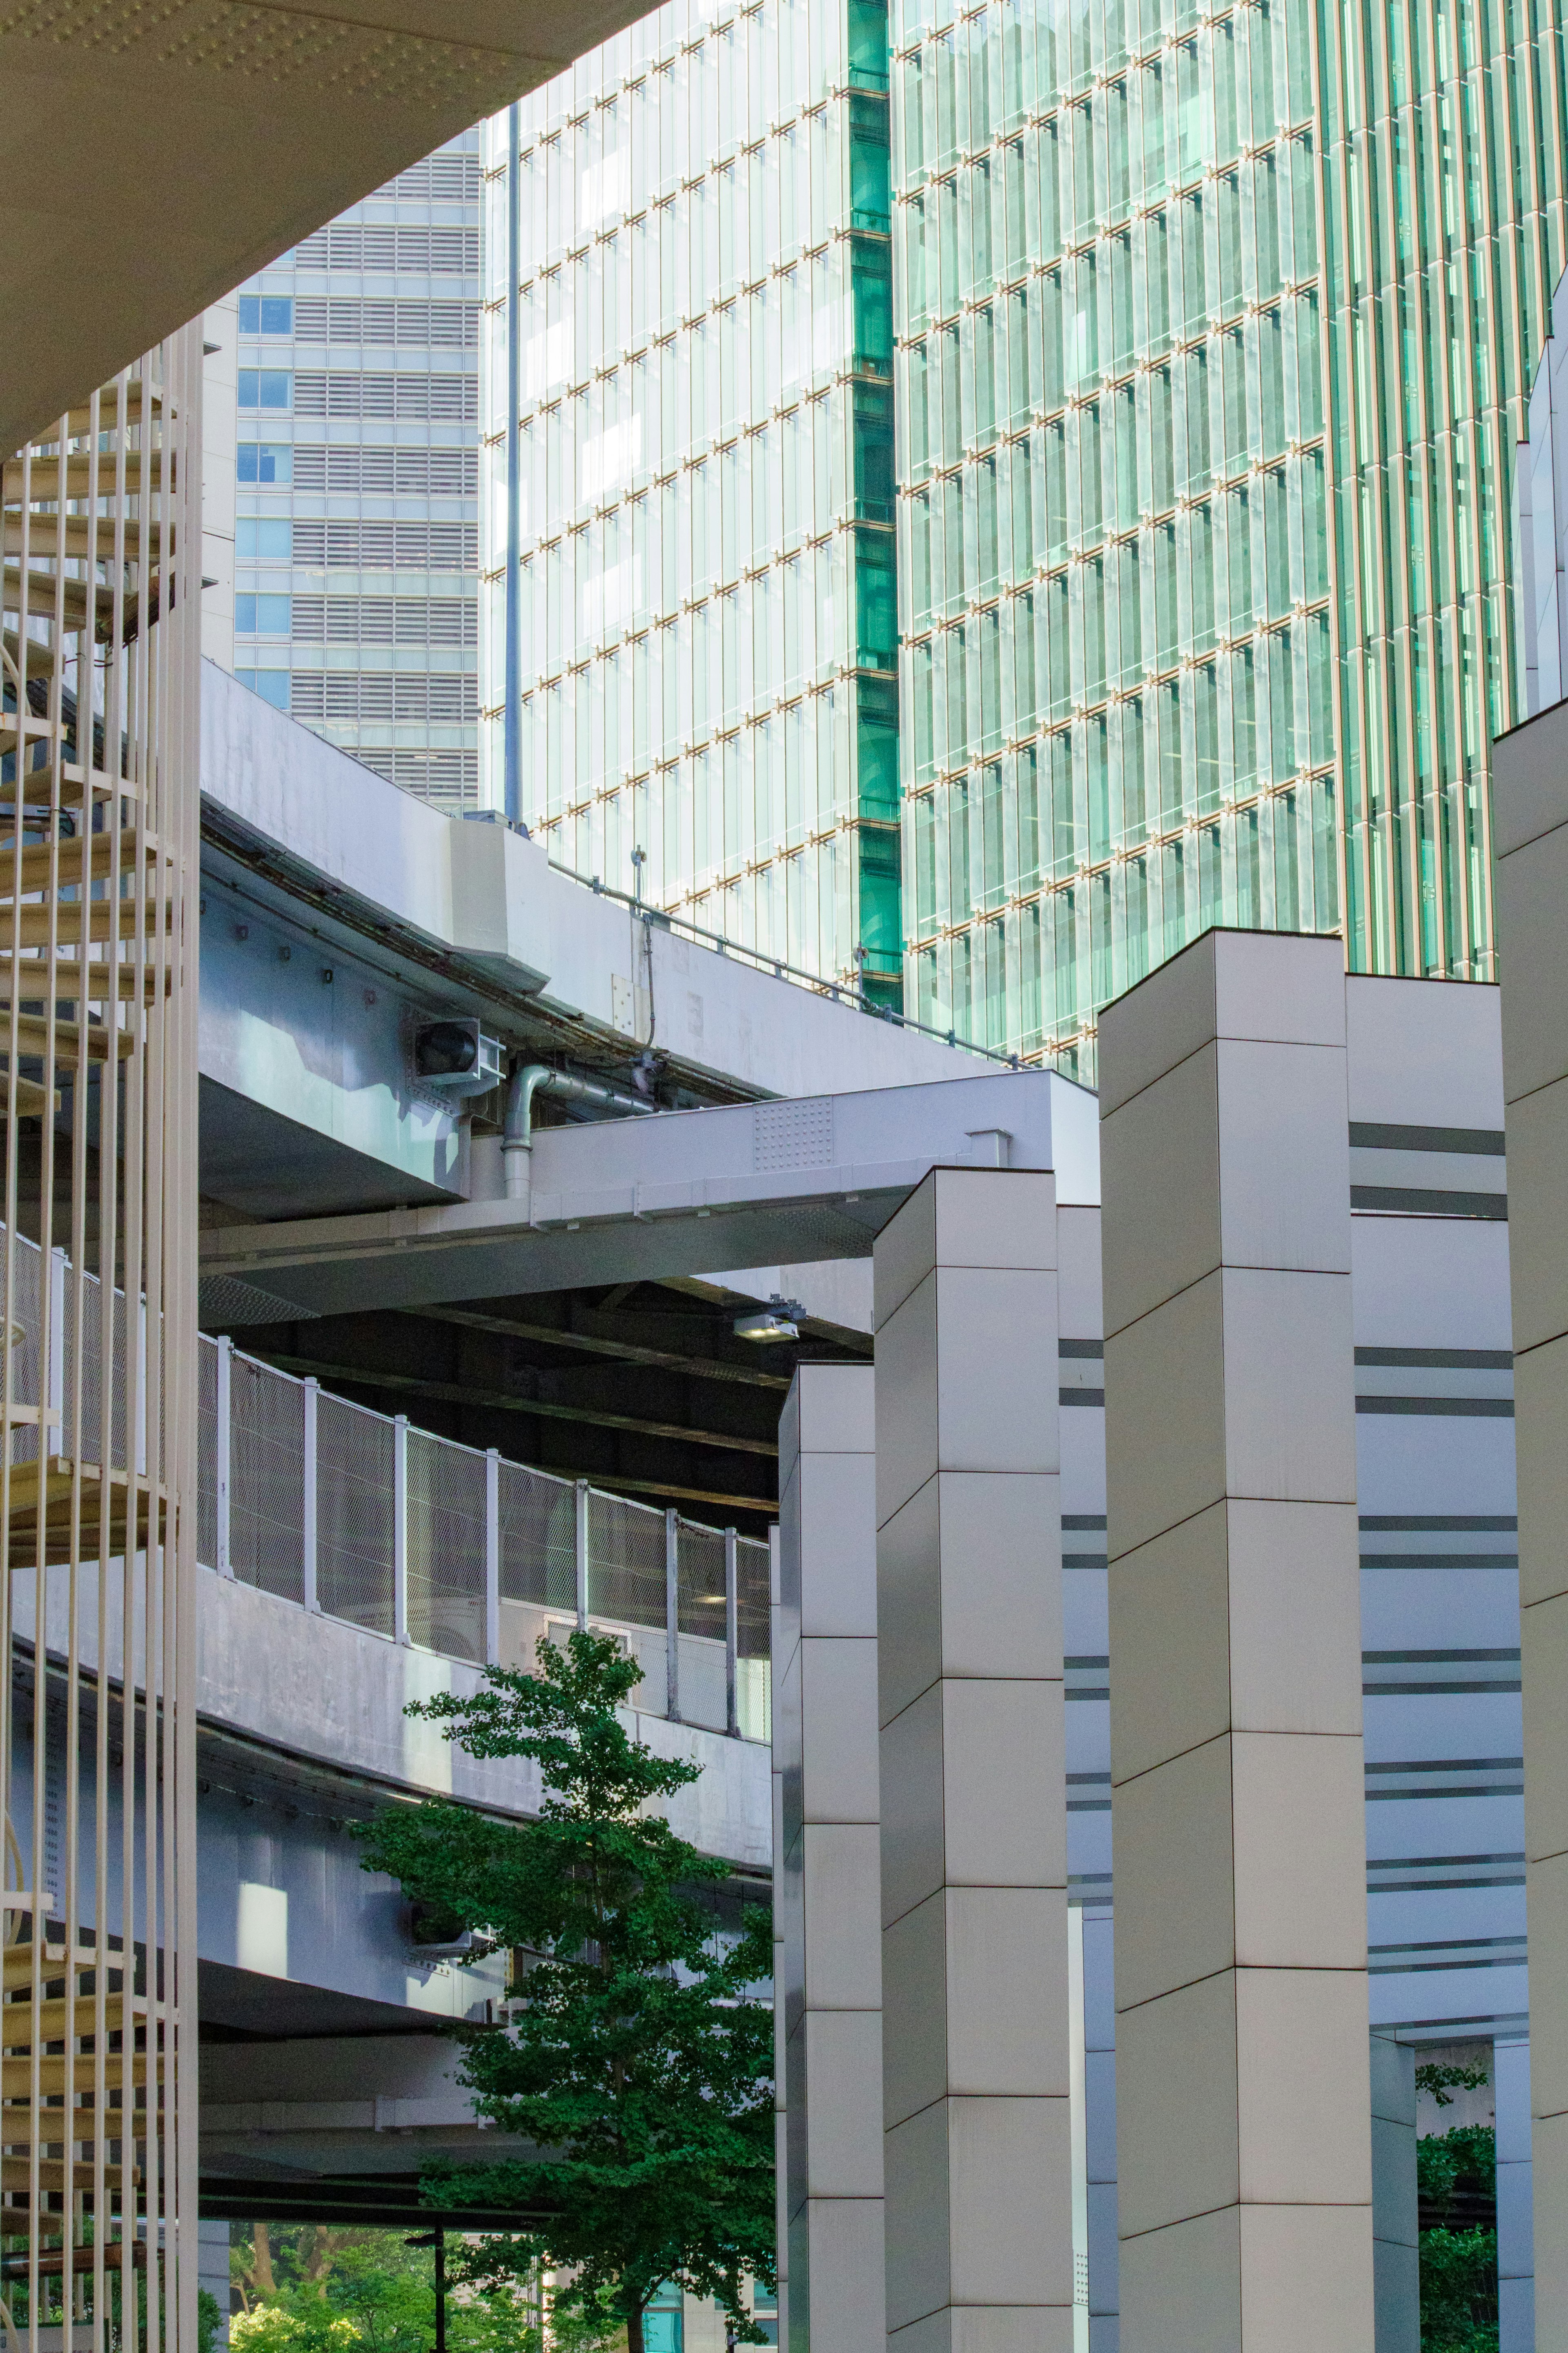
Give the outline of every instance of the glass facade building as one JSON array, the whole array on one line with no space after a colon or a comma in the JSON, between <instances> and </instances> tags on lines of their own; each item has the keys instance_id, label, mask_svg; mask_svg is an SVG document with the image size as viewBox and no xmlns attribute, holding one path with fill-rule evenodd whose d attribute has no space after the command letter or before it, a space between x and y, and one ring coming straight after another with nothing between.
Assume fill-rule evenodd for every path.
<instances>
[{"instance_id":1,"label":"glass facade building","mask_svg":"<svg viewBox=\"0 0 1568 2353\"><path fill-rule=\"evenodd\" d=\"M1388 9L1310 7L1305 0L1089 0L1073 7L895 0L888 25L868 10L678 1L490 126L485 797L544 827L574 867L643 892L727 935L840 979L862 966L919 1018L1092 1078L1097 1010L1211 923L1344 932L1352 970L1491 978L1488 746L1520 709L1510 577L1513 453L1564 247L1564 50L1560 10L1513 0L1395 0Z\"/></svg>"},{"instance_id":2,"label":"glass facade building","mask_svg":"<svg viewBox=\"0 0 1568 2353\"><path fill-rule=\"evenodd\" d=\"M479 134L474 130L405 173L247 282L238 294L235 665L241 681L386 778L454 809L478 803Z\"/></svg>"},{"instance_id":3,"label":"glass facade building","mask_svg":"<svg viewBox=\"0 0 1568 2353\"><path fill-rule=\"evenodd\" d=\"M487 127L485 425L488 479L482 703L486 798L542 831L559 860L789 964L902 1002L888 62L885 8L772 0L749 7L674 0Z\"/></svg>"},{"instance_id":4,"label":"glass facade building","mask_svg":"<svg viewBox=\"0 0 1568 2353\"><path fill-rule=\"evenodd\" d=\"M1555 14L1511 5L1331 10L1283 0L1204 12L1184 0L1106 0L1069 12L991 5L958 20L936 0L900 0L894 30L895 222L900 354L906 903L911 1010L1091 1074L1097 1009L1211 923L1345 931L1353 970L1486 978L1494 975L1488 878L1488 744L1514 716L1508 533L1510 459L1563 239L1563 37Z\"/></svg>"}]
</instances>

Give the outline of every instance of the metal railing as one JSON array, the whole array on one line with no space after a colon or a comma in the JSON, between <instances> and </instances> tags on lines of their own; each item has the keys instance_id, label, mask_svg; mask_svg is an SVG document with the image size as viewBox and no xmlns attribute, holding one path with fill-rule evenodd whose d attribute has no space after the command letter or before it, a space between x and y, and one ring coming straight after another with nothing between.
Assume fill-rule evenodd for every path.
<instances>
[{"instance_id":1,"label":"metal railing","mask_svg":"<svg viewBox=\"0 0 1568 2353\"><path fill-rule=\"evenodd\" d=\"M617 1635L643 1671L633 1704L643 1712L759 1743L771 1739L768 1546L662 1511L447 1440L321 1391L316 1379L291 1377L204 1335L199 1351L198 1556L219 1573L386 1639L480 1665L532 1666L540 1637L559 1641L574 1626Z\"/></svg>"},{"instance_id":2,"label":"metal railing","mask_svg":"<svg viewBox=\"0 0 1568 2353\"><path fill-rule=\"evenodd\" d=\"M937 1028L868 997L860 986L800 968L762 948L710 931L677 911L662 909L594 875L585 875L552 855L549 867L599 895L618 902L644 923L680 933L696 943L868 1016L929 1038L952 1049L1018 1071L1031 1066L1026 1057L1017 1052L989 1047L960 1035L954 1028Z\"/></svg>"}]
</instances>

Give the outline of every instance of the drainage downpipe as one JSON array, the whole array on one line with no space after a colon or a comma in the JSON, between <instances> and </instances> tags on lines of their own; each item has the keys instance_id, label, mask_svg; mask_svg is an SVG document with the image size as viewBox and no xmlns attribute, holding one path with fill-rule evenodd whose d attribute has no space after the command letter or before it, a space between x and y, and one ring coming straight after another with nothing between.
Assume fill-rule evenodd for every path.
<instances>
[{"instance_id":1,"label":"drainage downpipe","mask_svg":"<svg viewBox=\"0 0 1568 2353\"><path fill-rule=\"evenodd\" d=\"M542 1092L567 1100L591 1103L629 1114L647 1114L658 1111L658 1104L604 1083L539 1064L515 1066L509 1083L502 1148L506 1198L527 1199L531 1193L531 1113L534 1096Z\"/></svg>"}]
</instances>

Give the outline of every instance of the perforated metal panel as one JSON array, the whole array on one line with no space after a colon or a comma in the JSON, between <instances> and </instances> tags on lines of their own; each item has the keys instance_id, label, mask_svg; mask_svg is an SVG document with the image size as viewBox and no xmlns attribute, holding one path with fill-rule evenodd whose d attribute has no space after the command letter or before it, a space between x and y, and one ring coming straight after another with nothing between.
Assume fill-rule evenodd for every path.
<instances>
[{"instance_id":1,"label":"perforated metal panel","mask_svg":"<svg viewBox=\"0 0 1568 2353\"><path fill-rule=\"evenodd\" d=\"M629 1626L663 1629L667 1622L666 1539L664 1513L595 1491L588 1497L588 1607L590 1615Z\"/></svg>"},{"instance_id":2,"label":"perforated metal panel","mask_svg":"<svg viewBox=\"0 0 1568 2353\"><path fill-rule=\"evenodd\" d=\"M681 1633L707 1637L723 1643L726 1637L725 1577L725 1546L722 1533L681 1522L679 1534L679 1626Z\"/></svg>"},{"instance_id":3,"label":"perforated metal panel","mask_svg":"<svg viewBox=\"0 0 1568 2353\"><path fill-rule=\"evenodd\" d=\"M571 1483L505 1461L499 1464L500 1552L500 1591L502 1600L552 1609L575 1611L575 1492Z\"/></svg>"},{"instance_id":4,"label":"perforated metal panel","mask_svg":"<svg viewBox=\"0 0 1568 2353\"><path fill-rule=\"evenodd\" d=\"M197 1335L197 1560L210 1568L217 1566L217 1450L218 1344L204 1335Z\"/></svg>"},{"instance_id":5,"label":"perforated metal panel","mask_svg":"<svg viewBox=\"0 0 1568 2353\"><path fill-rule=\"evenodd\" d=\"M318 1396L316 1428L316 1571L318 1601L323 1611L390 1637L395 1631L394 1583L395 1550L395 1429L385 1418L325 1394Z\"/></svg>"},{"instance_id":6,"label":"perforated metal panel","mask_svg":"<svg viewBox=\"0 0 1568 2353\"><path fill-rule=\"evenodd\" d=\"M771 1581L768 1546L744 1537L737 1542L737 1635L736 1707L737 1727L742 1736L763 1743L772 1739L771 1636Z\"/></svg>"},{"instance_id":7,"label":"perforated metal panel","mask_svg":"<svg viewBox=\"0 0 1568 2353\"><path fill-rule=\"evenodd\" d=\"M103 1353L103 1314L101 1284L97 1277L88 1272L80 1277L81 1293L79 1319L81 1371L79 1390L82 1452L89 1461L101 1459ZM124 1468L127 1398L125 1340L126 1322L124 1294L115 1292L112 1303L112 1385L110 1459L115 1468ZM76 1326L74 1320L68 1325L66 1401L74 1421Z\"/></svg>"},{"instance_id":8,"label":"perforated metal panel","mask_svg":"<svg viewBox=\"0 0 1568 2353\"><path fill-rule=\"evenodd\" d=\"M767 1545L742 1537L737 1543L737 1655L742 1660L765 1660L771 1655L770 1616L771 1593L769 1553Z\"/></svg>"},{"instance_id":9,"label":"perforated metal panel","mask_svg":"<svg viewBox=\"0 0 1568 2353\"><path fill-rule=\"evenodd\" d=\"M35 1409L37 1405L40 1355L39 1309L41 1254L37 1246L19 1235L16 1238L10 1302L9 1349L12 1395L16 1404ZM36 1460L38 1451L38 1429L23 1424L10 1430L10 1459L14 1463Z\"/></svg>"},{"instance_id":10,"label":"perforated metal panel","mask_svg":"<svg viewBox=\"0 0 1568 2353\"><path fill-rule=\"evenodd\" d=\"M407 1440L407 1623L412 1641L451 1655L482 1663L485 1653L486 1457L421 1432L410 1431Z\"/></svg>"},{"instance_id":11,"label":"perforated metal panel","mask_svg":"<svg viewBox=\"0 0 1568 2353\"><path fill-rule=\"evenodd\" d=\"M232 1358L230 1388L230 1562L235 1578L302 1603L304 1599L303 1557L304 1438L303 1384L237 1355Z\"/></svg>"},{"instance_id":12,"label":"perforated metal panel","mask_svg":"<svg viewBox=\"0 0 1568 2353\"><path fill-rule=\"evenodd\" d=\"M724 1538L722 1533L681 1522L679 1534L678 1602L679 1638L679 1713L685 1723L723 1732L728 1724Z\"/></svg>"}]
</instances>

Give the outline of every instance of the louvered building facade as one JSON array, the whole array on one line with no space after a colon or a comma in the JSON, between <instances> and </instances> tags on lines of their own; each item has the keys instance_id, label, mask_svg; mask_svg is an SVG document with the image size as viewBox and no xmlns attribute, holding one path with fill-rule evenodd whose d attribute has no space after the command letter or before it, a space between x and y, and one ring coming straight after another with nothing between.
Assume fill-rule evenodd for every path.
<instances>
[{"instance_id":1,"label":"louvered building facade","mask_svg":"<svg viewBox=\"0 0 1568 2353\"><path fill-rule=\"evenodd\" d=\"M486 797L544 832L562 862L685 915L710 932L883 1004L902 1004L886 0L670 2L487 126L486 503L483 756Z\"/></svg>"},{"instance_id":2,"label":"louvered building facade","mask_svg":"<svg viewBox=\"0 0 1568 2353\"><path fill-rule=\"evenodd\" d=\"M452 807L473 805L477 794L478 368L479 267L479 134L473 132L425 159L249 281L238 296L238 474L236 525L235 665L242 681L390 780Z\"/></svg>"}]
</instances>

